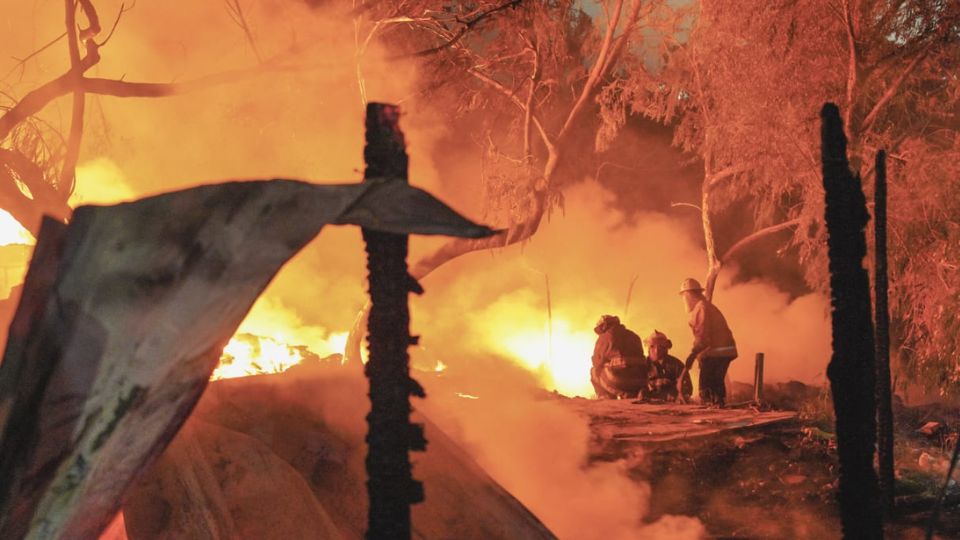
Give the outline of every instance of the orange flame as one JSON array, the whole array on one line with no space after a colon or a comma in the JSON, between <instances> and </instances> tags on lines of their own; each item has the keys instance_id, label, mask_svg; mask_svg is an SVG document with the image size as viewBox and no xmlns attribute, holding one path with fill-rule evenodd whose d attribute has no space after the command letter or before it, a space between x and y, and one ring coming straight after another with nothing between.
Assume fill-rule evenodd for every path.
<instances>
[{"instance_id":1,"label":"orange flame","mask_svg":"<svg viewBox=\"0 0 960 540\"><path fill-rule=\"evenodd\" d=\"M224 349L220 365L213 374L212 380L269 373L279 373L309 358L316 360L344 353L348 332L330 332L323 327L307 324L298 315L276 298L265 295L259 298Z\"/></svg>"},{"instance_id":2,"label":"orange flame","mask_svg":"<svg viewBox=\"0 0 960 540\"><path fill-rule=\"evenodd\" d=\"M4 210L0 209L0 246L15 245L33 245L35 240L31 233L22 226L11 214Z\"/></svg>"},{"instance_id":3,"label":"orange flame","mask_svg":"<svg viewBox=\"0 0 960 540\"><path fill-rule=\"evenodd\" d=\"M248 334L238 334L232 338L223 351L219 365L211 376L211 380L241 377L259 374L283 372L304 360L304 350L300 348L294 348L276 339Z\"/></svg>"},{"instance_id":4,"label":"orange flame","mask_svg":"<svg viewBox=\"0 0 960 540\"><path fill-rule=\"evenodd\" d=\"M220 363L211 376L211 380L243 377L262 374L281 373L308 359L320 361L321 357L302 345L292 346L278 338L261 336L239 332L224 347ZM332 334L328 341L332 348L345 341L346 333Z\"/></svg>"},{"instance_id":5,"label":"orange flame","mask_svg":"<svg viewBox=\"0 0 960 540\"><path fill-rule=\"evenodd\" d=\"M594 395L590 379L591 358L594 346L595 336L590 330L575 330L568 321L554 319L552 330L545 324L540 327L516 325L502 331L496 345L499 351L524 367L538 374L540 381L548 390L556 390L564 395L588 397Z\"/></svg>"}]
</instances>

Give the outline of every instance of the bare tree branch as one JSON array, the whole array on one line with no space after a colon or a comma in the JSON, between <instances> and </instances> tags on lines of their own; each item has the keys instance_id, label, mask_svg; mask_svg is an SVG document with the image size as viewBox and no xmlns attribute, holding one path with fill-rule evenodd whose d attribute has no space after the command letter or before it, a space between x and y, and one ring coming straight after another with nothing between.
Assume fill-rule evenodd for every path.
<instances>
[{"instance_id":1,"label":"bare tree branch","mask_svg":"<svg viewBox=\"0 0 960 540\"><path fill-rule=\"evenodd\" d=\"M73 86L72 71L68 72L26 94L19 102L8 110L0 119L0 140L4 139L17 124L38 112L51 101L70 92ZM97 63L100 58L87 56L81 63L80 70L85 71Z\"/></svg>"},{"instance_id":2,"label":"bare tree branch","mask_svg":"<svg viewBox=\"0 0 960 540\"><path fill-rule=\"evenodd\" d=\"M82 141L85 107L85 93L74 84L72 114L70 131L67 141L65 156L61 168L58 187L65 200L73 190L75 182L75 168L79 158L80 146ZM95 11L89 0L79 0L91 25L80 33L87 38L78 37L76 18L76 10L77 4L75 0L65 0L65 20L70 63L70 78L73 83L82 77L80 52L79 47L81 38L93 45L96 54L95 44L90 38L99 31L99 21Z\"/></svg>"},{"instance_id":3,"label":"bare tree branch","mask_svg":"<svg viewBox=\"0 0 960 540\"><path fill-rule=\"evenodd\" d=\"M605 73L604 68L610 65L608 60L613 42L613 38L621 16L624 0L617 0L615 4L598 56L576 101L568 114L563 126L557 136L558 140L562 140L569 133L572 126ZM635 18L638 14L640 4L639 0L634 0L631 17Z\"/></svg>"},{"instance_id":4,"label":"bare tree branch","mask_svg":"<svg viewBox=\"0 0 960 540\"><path fill-rule=\"evenodd\" d=\"M90 0L78 0L80 6L88 22L89 26L84 29L80 29L78 37L81 42L84 42L99 34L101 30L98 13Z\"/></svg>"},{"instance_id":5,"label":"bare tree branch","mask_svg":"<svg viewBox=\"0 0 960 540\"><path fill-rule=\"evenodd\" d=\"M422 57L431 55L453 46L458 43L469 30L474 26L485 19L501 11L521 5L523 0L508 0L508 1L490 8L478 12L473 16L464 20L460 20L461 28L457 31L444 42L437 46L411 53L392 56L387 60L394 60L412 57Z\"/></svg>"},{"instance_id":6,"label":"bare tree branch","mask_svg":"<svg viewBox=\"0 0 960 540\"><path fill-rule=\"evenodd\" d=\"M15 71L23 66L28 61L41 53L58 42L62 39L67 36L67 32L63 32L63 33L31 53L21 59L17 59L18 61L7 73L3 78L5 80Z\"/></svg>"},{"instance_id":7,"label":"bare tree branch","mask_svg":"<svg viewBox=\"0 0 960 540\"><path fill-rule=\"evenodd\" d=\"M678 202L674 202L676 203L671 203L671 207L688 207L694 209L699 212L702 212L702 208L698 205L692 203Z\"/></svg>"},{"instance_id":8,"label":"bare tree branch","mask_svg":"<svg viewBox=\"0 0 960 540\"><path fill-rule=\"evenodd\" d=\"M0 148L0 207L7 211L20 223L36 237L38 233L42 215L46 214L64 222L71 212L66 200L48 183L39 167L32 161L16 150ZM27 188L29 195L18 186L18 182Z\"/></svg>"},{"instance_id":9,"label":"bare tree branch","mask_svg":"<svg viewBox=\"0 0 960 540\"><path fill-rule=\"evenodd\" d=\"M729 248L720 259L722 263L727 263L739 252L748 245L764 237L799 225L801 221L798 217L784 222L757 230L738 241Z\"/></svg>"},{"instance_id":10,"label":"bare tree branch","mask_svg":"<svg viewBox=\"0 0 960 540\"><path fill-rule=\"evenodd\" d=\"M380 29L390 24L426 22L430 22L432 19L422 18L414 18L403 16L398 16L377 20L364 40L362 45L358 47L359 52L358 55L362 56L365 52L376 34ZM358 21L355 26L357 26L356 32L359 32ZM359 42L358 37L356 42Z\"/></svg>"},{"instance_id":11,"label":"bare tree branch","mask_svg":"<svg viewBox=\"0 0 960 540\"><path fill-rule=\"evenodd\" d=\"M228 12L243 32L247 42L257 59L258 63L262 63L263 60L252 33L239 0L225 0Z\"/></svg>"},{"instance_id":12,"label":"bare tree branch","mask_svg":"<svg viewBox=\"0 0 960 540\"><path fill-rule=\"evenodd\" d=\"M891 84L869 112L858 131L858 134L866 133L872 126L883 107L888 103L897 92L900 87L921 61L924 60L932 47L933 42L930 42L927 46L912 59Z\"/></svg>"},{"instance_id":13,"label":"bare tree branch","mask_svg":"<svg viewBox=\"0 0 960 540\"><path fill-rule=\"evenodd\" d=\"M638 13L643 3L638 1L634 5L634 13L628 21L621 35L616 38L611 52L608 56L603 68L603 76L608 75L615 61L619 58L627 44L639 20L649 14L649 10L642 14ZM652 2L647 4L648 9L652 10L656 3Z\"/></svg>"},{"instance_id":14,"label":"bare tree branch","mask_svg":"<svg viewBox=\"0 0 960 540\"><path fill-rule=\"evenodd\" d=\"M529 89L525 106L525 110L523 128L523 147L524 161L527 165L531 164L533 156L532 154L531 127L534 105L534 97L539 84L540 72L540 67L539 63L540 57L539 49L538 45L528 40L528 50L533 54L533 65L529 83Z\"/></svg>"},{"instance_id":15,"label":"bare tree branch","mask_svg":"<svg viewBox=\"0 0 960 540\"><path fill-rule=\"evenodd\" d=\"M123 14L129 11L135 7L136 1L129 7L122 3L113 24L109 32L102 42L98 43L98 47L102 47L107 44L112 37L121 19Z\"/></svg>"},{"instance_id":16,"label":"bare tree branch","mask_svg":"<svg viewBox=\"0 0 960 540\"><path fill-rule=\"evenodd\" d=\"M294 69L280 64L271 64L269 60L267 63L259 66L226 71L183 82L163 83L139 82L133 82L111 79L86 77L81 79L78 84L83 91L87 93L117 97L163 97L206 89L269 73Z\"/></svg>"},{"instance_id":17,"label":"bare tree branch","mask_svg":"<svg viewBox=\"0 0 960 540\"><path fill-rule=\"evenodd\" d=\"M520 223L514 224L507 229L494 236L482 239L454 239L446 243L432 253L419 259L411 269L410 273L415 279L420 280L447 261L471 252L504 247L525 241L533 236L538 229L545 211L545 197L535 196L531 199L536 203L529 218Z\"/></svg>"},{"instance_id":18,"label":"bare tree branch","mask_svg":"<svg viewBox=\"0 0 960 540\"><path fill-rule=\"evenodd\" d=\"M32 91L0 117L0 140L6 137L15 126L27 118L35 114L53 100L76 90L87 93L120 97L160 97L204 89L245 79L264 74L295 69L280 62L281 55L257 67L227 71L180 83L158 83L130 82L114 79L92 78L82 77L73 81L72 72L68 72ZM99 54L91 39L88 43L88 54L80 61L80 72L86 71L99 61Z\"/></svg>"},{"instance_id":19,"label":"bare tree branch","mask_svg":"<svg viewBox=\"0 0 960 540\"><path fill-rule=\"evenodd\" d=\"M525 104L516 94L494 79L475 68L472 68L467 71L481 81L492 87L500 92L517 105L521 110L525 110ZM531 118L534 125L538 130L545 145L551 153L555 151L555 147L554 138L549 135L536 115L531 113Z\"/></svg>"},{"instance_id":20,"label":"bare tree branch","mask_svg":"<svg viewBox=\"0 0 960 540\"><path fill-rule=\"evenodd\" d=\"M733 165L712 173L705 179L706 183L706 189L711 190L715 188L719 183L738 174L748 171L754 168L752 165Z\"/></svg>"},{"instance_id":21,"label":"bare tree branch","mask_svg":"<svg viewBox=\"0 0 960 540\"><path fill-rule=\"evenodd\" d=\"M851 6L851 0L843 0L843 7L844 11L843 16L847 35L848 53L848 71L846 91L846 105L844 109L844 125L846 133L852 133L850 124L852 116L854 95L858 74L858 56L854 26L853 13L854 9Z\"/></svg>"}]
</instances>

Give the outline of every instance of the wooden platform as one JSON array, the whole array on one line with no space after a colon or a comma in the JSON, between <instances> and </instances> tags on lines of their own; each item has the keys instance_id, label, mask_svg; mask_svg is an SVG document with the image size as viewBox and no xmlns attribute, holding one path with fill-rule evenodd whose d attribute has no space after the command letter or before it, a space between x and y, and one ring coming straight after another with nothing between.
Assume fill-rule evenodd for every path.
<instances>
[{"instance_id":1,"label":"wooden platform","mask_svg":"<svg viewBox=\"0 0 960 540\"><path fill-rule=\"evenodd\" d=\"M749 430L757 428L795 423L798 417L797 412L783 411L758 411L748 408L734 408L716 409L697 405L640 403L628 400L598 400L574 399L568 401L569 405L590 418L592 432L602 439L627 443L657 443L689 439Z\"/></svg>"}]
</instances>

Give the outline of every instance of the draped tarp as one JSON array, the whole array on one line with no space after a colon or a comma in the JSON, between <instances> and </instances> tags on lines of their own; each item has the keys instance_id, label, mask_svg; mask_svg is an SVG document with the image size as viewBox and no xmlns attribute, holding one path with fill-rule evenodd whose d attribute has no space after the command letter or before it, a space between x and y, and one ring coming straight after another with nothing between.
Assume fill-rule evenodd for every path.
<instances>
[{"instance_id":1,"label":"draped tarp","mask_svg":"<svg viewBox=\"0 0 960 540\"><path fill-rule=\"evenodd\" d=\"M9 334L0 377L0 538L95 538L117 511L125 488L167 445L197 402L226 344L258 297L284 263L329 224L350 224L397 234L437 234L476 238L494 234L490 229L471 223L425 192L401 182L373 180L351 185L318 185L284 179L208 185L112 206L78 207L69 225L45 220Z\"/></svg>"},{"instance_id":2,"label":"draped tarp","mask_svg":"<svg viewBox=\"0 0 960 540\"><path fill-rule=\"evenodd\" d=\"M367 380L357 370L332 362L304 362L283 373L212 381L189 419L157 461L128 489L122 511L129 540L172 540L206 538L236 538L261 540L316 539L362 539L368 527L365 458L367 452L365 415L370 409ZM414 470L428 494L423 502L412 506L412 538L472 540L548 540L556 538L531 512L491 478L468 454L424 415L415 411L413 420L423 424L429 444L426 454L419 454Z\"/></svg>"}]
</instances>

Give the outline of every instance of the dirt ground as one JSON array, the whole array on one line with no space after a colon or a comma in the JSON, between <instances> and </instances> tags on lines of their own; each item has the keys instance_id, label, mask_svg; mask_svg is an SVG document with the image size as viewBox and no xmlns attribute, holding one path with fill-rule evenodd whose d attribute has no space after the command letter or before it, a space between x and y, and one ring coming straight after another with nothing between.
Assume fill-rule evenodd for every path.
<instances>
[{"instance_id":1,"label":"dirt ground","mask_svg":"<svg viewBox=\"0 0 960 540\"><path fill-rule=\"evenodd\" d=\"M714 538L789 538L822 540L841 537L839 512L835 499L837 483L837 459L828 392L795 383L770 388L768 407L799 412L797 420L762 426L728 430L714 435L661 442L627 444L596 428L592 459L600 461L627 459L633 478L651 484L652 493L649 520L654 520L665 514L681 514L699 517ZM897 515L887 522L887 539L923 539L934 500L944 481L960 418L955 410L942 406L906 407L897 402L895 409L896 421ZM936 530L938 538L960 538L960 487L953 484ZM927 432L917 431L927 424Z\"/></svg>"}]
</instances>

